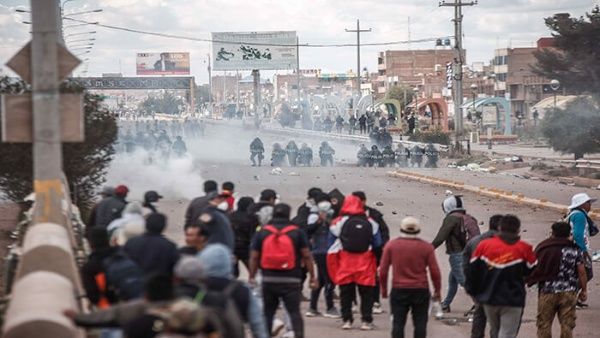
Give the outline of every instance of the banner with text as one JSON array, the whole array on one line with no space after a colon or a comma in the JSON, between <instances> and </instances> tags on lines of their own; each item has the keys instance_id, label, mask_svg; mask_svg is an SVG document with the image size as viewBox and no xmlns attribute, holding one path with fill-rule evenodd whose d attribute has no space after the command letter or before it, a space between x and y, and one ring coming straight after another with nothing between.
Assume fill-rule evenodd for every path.
<instances>
[{"instance_id":1,"label":"banner with text","mask_svg":"<svg viewBox=\"0 0 600 338\"><path fill-rule=\"evenodd\" d=\"M165 52L163 53L137 53L136 62L136 75L190 75L190 54L186 52Z\"/></svg>"},{"instance_id":2,"label":"banner with text","mask_svg":"<svg viewBox=\"0 0 600 338\"><path fill-rule=\"evenodd\" d=\"M212 33L213 59L213 70L218 71L243 70L272 70L297 69L297 40L295 31L275 31L273 32L222 32Z\"/></svg>"}]
</instances>

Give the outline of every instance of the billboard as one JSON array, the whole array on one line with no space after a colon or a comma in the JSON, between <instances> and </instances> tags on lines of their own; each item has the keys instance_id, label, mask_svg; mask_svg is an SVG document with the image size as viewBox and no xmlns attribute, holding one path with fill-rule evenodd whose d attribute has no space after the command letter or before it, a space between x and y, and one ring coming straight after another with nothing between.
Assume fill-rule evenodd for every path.
<instances>
[{"instance_id":1,"label":"billboard","mask_svg":"<svg viewBox=\"0 0 600 338\"><path fill-rule=\"evenodd\" d=\"M164 52L162 53L137 53L136 62L136 75L190 75L190 54L186 52Z\"/></svg>"},{"instance_id":2,"label":"billboard","mask_svg":"<svg viewBox=\"0 0 600 338\"><path fill-rule=\"evenodd\" d=\"M213 57L213 70L218 71L241 70L272 70L297 69L297 40L295 31L275 31L273 32L222 32L212 33Z\"/></svg>"}]
</instances>

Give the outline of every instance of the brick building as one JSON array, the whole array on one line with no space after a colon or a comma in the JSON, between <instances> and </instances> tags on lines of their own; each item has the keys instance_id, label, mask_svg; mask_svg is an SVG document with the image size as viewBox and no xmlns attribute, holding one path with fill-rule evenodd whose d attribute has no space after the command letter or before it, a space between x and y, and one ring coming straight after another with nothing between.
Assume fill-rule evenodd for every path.
<instances>
[{"instance_id":1,"label":"brick building","mask_svg":"<svg viewBox=\"0 0 600 338\"><path fill-rule=\"evenodd\" d=\"M408 86L412 88L419 87L420 96L425 97L438 97L449 94L442 89L446 87L446 64L453 61L455 52L451 49L429 49L427 50L390 50L379 53L378 62L378 78L374 89L376 96L381 97L385 96L387 89L395 85Z\"/></svg>"},{"instance_id":2,"label":"brick building","mask_svg":"<svg viewBox=\"0 0 600 338\"><path fill-rule=\"evenodd\" d=\"M495 81L495 96L504 96L510 99L513 113L520 112L524 114L526 118L531 118L531 108L538 102L545 98L553 95L553 93L544 93L543 86L549 84L550 80L533 73L532 67L536 62L534 52L544 48L552 48L552 38L542 38L537 41L537 46L529 48L511 48L497 49L495 52L494 65Z\"/></svg>"}]
</instances>

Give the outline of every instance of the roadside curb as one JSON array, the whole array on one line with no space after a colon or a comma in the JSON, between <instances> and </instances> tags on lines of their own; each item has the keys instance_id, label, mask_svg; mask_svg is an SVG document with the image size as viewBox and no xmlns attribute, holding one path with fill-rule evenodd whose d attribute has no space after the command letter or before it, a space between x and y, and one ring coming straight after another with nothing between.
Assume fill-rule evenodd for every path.
<instances>
[{"instance_id":1,"label":"roadside curb","mask_svg":"<svg viewBox=\"0 0 600 338\"><path fill-rule=\"evenodd\" d=\"M524 194L516 192L481 186L468 185L463 182L443 179L400 170L387 172L388 176L407 179L424 183L452 188L475 193L483 196L500 199L523 205L527 205L532 207L541 208L557 211L564 215L568 212L568 206L556 203L543 199L537 199L524 196ZM593 211L588 214L592 219L600 220L600 213Z\"/></svg>"}]
</instances>

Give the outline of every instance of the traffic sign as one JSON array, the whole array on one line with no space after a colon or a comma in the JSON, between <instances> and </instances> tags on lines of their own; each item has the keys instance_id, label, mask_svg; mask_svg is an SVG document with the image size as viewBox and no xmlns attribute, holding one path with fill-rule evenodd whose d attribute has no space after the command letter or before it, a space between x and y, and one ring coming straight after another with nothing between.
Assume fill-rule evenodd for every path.
<instances>
[{"instance_id":1,"label":"traffic sign","mask_svg":"<svg viewBox=\"0 0 600 338\"><path fill-rule=\"evenodd\" d=\"M2 142L27 143L31 143L33 139L33 102L31 93L15 95L2 95L1 99L2 111ZM59 108L61 115L61 142L84 142L84 136L83 94L73 93L64 93L60 95Z\"/></svg>"},{"instance_id":2,"label":"traffic sign","mask_svg":"<svg viewBox=\"0 0 600 338\"><path fill-rule=\"evenodd\" d=\"M21 77L26 83L31 83L31 42L28 42L25 46L6 63L6 65ZM59 81L62 81L68 77L71 72L82 62L61 44L57 42L58 62L58 69Z\"/></svg>"}]
</instances>

